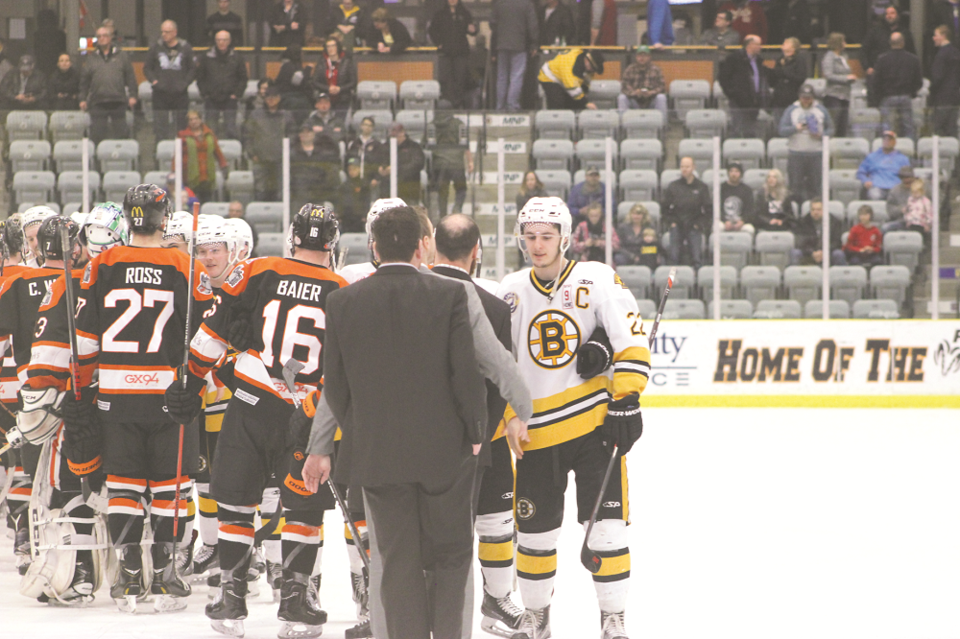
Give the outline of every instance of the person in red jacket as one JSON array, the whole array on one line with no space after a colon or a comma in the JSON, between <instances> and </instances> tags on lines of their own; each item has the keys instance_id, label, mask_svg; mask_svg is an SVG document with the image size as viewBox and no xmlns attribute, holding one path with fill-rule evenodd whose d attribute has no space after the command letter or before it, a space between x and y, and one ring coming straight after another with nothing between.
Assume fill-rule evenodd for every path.
<instances>
[{"instance_id":1,"label":"person in red jacket","mask_svg":"<svg viewBox=\"0 0 960 639\"><path fill-rule=\"evenodd\" d=\"M859 207L858 214L859 223L851 228L846 243L843 247L849 265L861 265L869 267L882 263L882 231L873 224L873 209L868 205Z\"/></svg>"}]
</instances>

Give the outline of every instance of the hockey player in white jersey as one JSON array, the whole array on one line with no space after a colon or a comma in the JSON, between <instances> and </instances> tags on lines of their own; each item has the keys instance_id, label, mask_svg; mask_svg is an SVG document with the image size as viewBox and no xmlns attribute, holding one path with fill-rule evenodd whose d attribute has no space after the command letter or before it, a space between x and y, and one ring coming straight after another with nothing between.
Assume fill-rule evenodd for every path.
<instances>
[{"instance_id":1,"label":"hockey player in white jersey","mask_svg":"<svg viewBox=\"0 0 960 639\"><path fill-rule=\"evenodd\" d=\"M515 499L518 530L517 568L521 595L525 610L513 639L545 639L551 636L549 618L557 564L557 551L568 472L576 472L578 521L587 522L599 493L605 469L615 446L620 459L613 472L588 544L602 559L601 569L593 575L600 608L603 639L625 639L624 619L630 567L627 538L628 502L625 454L642 432L639 397L648 382L650 355L635 299L614 271L603 263L570 261L563 257L571 238L571 215L561 198L532 198L518 215L516 230L521 249L534 266L506 276L497 294L511 307L513 342L520 369L534 396L534 414L526 428L506 409L507 439L517 458ZM578 350L600 326L605 329L612 347L613 371L583 379Z\"/></svg>"},{"instance_id":2,"label":"hockey player in white jersey","mask_svg":"<svg viewBox=\"0 0 960 639\"><path fill-rule=\"evenodd\" d=\"M383 211L407 205L401 198L382 198L375 201L368 212L365 223L365 227L368 238L368 247L371 252L371 261L358 264L352 264L339 269L338 274L350 284L372 275L379 268L379 263L373 255L373 241L372 225Z\"/></svg>"}]
</instances>

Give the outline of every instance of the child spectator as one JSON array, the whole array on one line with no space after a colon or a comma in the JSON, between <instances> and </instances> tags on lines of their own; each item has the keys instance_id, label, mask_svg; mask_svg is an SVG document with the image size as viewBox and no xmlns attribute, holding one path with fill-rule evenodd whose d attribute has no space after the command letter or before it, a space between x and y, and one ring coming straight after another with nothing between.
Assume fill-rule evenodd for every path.
<instances>
[{"instance_id":1,"label":"child spectator","mask_svg":"<svg viewBox=\"0 0 960 639\"><path fill-rule=\"evenodd\" d=\"M929 244L933 217L931 200L926 196L924 179L916 178L911 184L911 193L904 211L904 221L906 230L920 231L924 235L925 243Z\"/></svg>"},{"instance_id":2,"label":"child spectator","mask_svg":"<svg viewBox=\"0 0 960 639\"><path fill-rule=\"evenodd\" d=\"M853 226L848 235L847 241L843 248L848 264L853 265L860 265L871 267L882 262L882 231L873 224L873 209L868 205L863 205L858 210L859 223Z\"/></svg>"},{"instance_id":3,"label":"child spectator","mask_svg":"<svg viewBox=\"0 0 960 639\"><path fill-rule=\"evenodd\" d=\"M572 239L572 249L575 259L582 261L593 261L604 262L606 242L605 233L605 226L602 214L603 210L599 202L594 202L586 207L586 219L577 226ZM615 229L611 229L612 233L611 240L614 254L620 250L620 242Z\"/></svg>"},{"instance_id":4,"label":"child spectator","mask_svg":"<svg viewBox=\"0 0 960 639\"><path fill-rule=\"evenodd\" d=\"M640 257L639 264L648 267L653 271L662 264L662 259L657 232L653 227L646 227L643 232L643 241L640 248Z\"/></svg>"},{"instance_id":5,"label":"child spectator","mask_svg":"<svg viewBox=\"0 0 960 639\"><path fill-rule=\"evenodd\" d=\"M641 264L642 249L644 238L644 230L653 227L647 208L643 204L637 203L629 210L629 220L622 224L618 230L621 250L615 256L617 265L636 265Z\"/></svg>"}]
</instances>

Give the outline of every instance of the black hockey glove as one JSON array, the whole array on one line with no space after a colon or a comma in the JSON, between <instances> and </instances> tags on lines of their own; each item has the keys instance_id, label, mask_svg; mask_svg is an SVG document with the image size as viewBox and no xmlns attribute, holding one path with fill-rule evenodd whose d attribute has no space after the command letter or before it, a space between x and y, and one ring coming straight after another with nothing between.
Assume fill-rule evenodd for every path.
<instances>
[{"instance_id":1,"label":"black hockey glove","mask_svg":"<svg viewBox=\"0 0 960 639\"><path fill-rule=\"evenodd\" d=\"M606 449L611 453L615 444L618 448L618 455L625 455L632 447L635 442L641 437L643 427L638 393L632 393L621 399L610 402L604 423L600 427L600 435Z\"/></svg>"},{"instance_id":2,"label":"black hockey glove","mask_svg":"<svg viewBox=\"0 0 960 639\"><path fill-rule=\"evenodd\" d=\"M613 349L605 330L601 327L597 327L587 342L580 346L577 352L576 371L585 380L593 378L603 373L612 363Z\"/></svg>"},{"instance_id":3,"label":"black hockey glove","mask_svg":"<svg viewBox=\"0 0 960 639\"><path fill-rule=\"evenodd\" d=\"M314 417L316 413L316 406L319 395L319 391L312 391L306 396L299 409L295 410L290 419L288 424L287 443L288 447L292 446L301 451L304 451L308 443Z\"/></svg>"},{"instance_id":4,"label":"black hockey glove","mask_svg":"<svg viewBox=\"0 0 960 639\"><path fill-rule=\"evenodd\" d=\"M81 392L81 398L77 400L72 390L68 390L61 406L64 422L64 450L71 471L76 475L83 477L93 475L100 468L102 443L100 422L94 402L97 392L95 388L83 388Z\"/></svg>"},{"instance_id":5,"label":"black hockey glove","mask_svg":"<svg viewBox=\"0 0 960 639\"><path fill-rule=\"evenodd\" d=\"M255 334L253 326L246 318L239 316L234 318L227 329L227 339L231 346L239 352L245 352L252 347L255 339Z\"/></svg>"},{"instance_id":6,"label":"black hockey glove","mask_svg":"<svg viewBox=\"0 0 960 639\"><path fill-rule=\"evenodd\" d=\"M181 379L175 380L166 390L164 396L168 415L175 423L189 425L200 414L202 407L202 397L200 393L206 386L206 380L188 372L186 389L183 388L183 383Z\"/></svg>"}]
</instances>

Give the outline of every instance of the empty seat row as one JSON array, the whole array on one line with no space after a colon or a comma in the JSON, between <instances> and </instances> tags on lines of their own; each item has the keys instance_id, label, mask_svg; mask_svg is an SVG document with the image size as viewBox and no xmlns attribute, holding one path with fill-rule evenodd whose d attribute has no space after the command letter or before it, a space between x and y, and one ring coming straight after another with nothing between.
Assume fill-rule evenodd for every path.
<instances>
[{"instance_id":1,"label":"empty seat row","mask_svg":"<svg viewBox=\"0 0 960 639\"><path fill-rule=\"evenodd\" d=\"M587 139L611 137L626 139L649 138L661 138L666 123L662 113L654 109L633 109L621 113L613 109L586 110L576 113L571 110L545 110L536 111L534 119L535 134L538 139L561 139L570 140L576 137Z\"/></svg>"},{"instance_id":2,"label":"empty seat row","mask_svg":"<svg viewBox=\"0 0 960 639\"><path fill-rule=\"evenodd\" d=\"M823 300L811 300L802 305L797 300L761 300L755 305L748 300L720 300L720 319L822 319ZM852 316L856 319L896 319L900 316L896 300L875 299L873 300L858 300L851 306L846 300L829 300L829 315L831 319L848 319ZM667 299L663 314L663 319L712 319L714 315L714 304L712 300L706 303L698 299ZM656 312L656 303L651 299L637 299L641 317L653 317Z\"/></svg>"},{"instance_id":3,"label":"empty seat row","mask_svg":"<svg viewBox=\"0 0 960 639\"><path fill-rule=\"evenodd\" d=\"M58 171L82 170L83 146L82 140L59 141L52 145L47 140L15 140L9 145L9 157L13 171L40 171L54 168ZM121 171L137 170L139 162L139 144L136 140L126 139L122 140L103 140L96 147L88 140L88 155L90 168L98 167L103 172L116 170Z\"/></svg>"},{"instance_id":4,"label":"empty seat row","mask_svg":"<svg viewBox=\"0 0 960 639\"><path fill-rule=\"evenodd\" d=\"M440 87L439 82L432 80L409 80L401 83L398 96L397 84L392 81L362 81L357 84L357 97L360 102L361 109L380 109L393 110L399 96L400 107L404 109L433 109L440 97Z\"/></svg>"}]
</instances>

